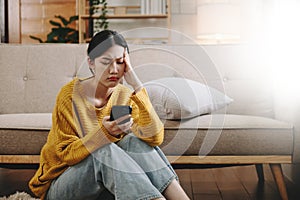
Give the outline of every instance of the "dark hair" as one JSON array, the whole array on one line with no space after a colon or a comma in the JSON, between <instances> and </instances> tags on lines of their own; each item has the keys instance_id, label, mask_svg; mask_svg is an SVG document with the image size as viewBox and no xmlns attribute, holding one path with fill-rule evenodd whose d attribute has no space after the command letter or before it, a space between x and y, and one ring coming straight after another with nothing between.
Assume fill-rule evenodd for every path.
<instances>
[{"instance_id":1,"label":"dark hair","mask_svg":"<svg viewBox=\"0 0 300 200\"><path fill-rule=\"evenodd\" d=\"M115 31L109 30L104 30L94 35L89 44L87 51L89 57L93 60L98 57L102 55L105 52L111 47L114 45L119 45L125 48L127 48L128 53L129 52L127 43L123 36Z\"/></svg>"}]
</instances>

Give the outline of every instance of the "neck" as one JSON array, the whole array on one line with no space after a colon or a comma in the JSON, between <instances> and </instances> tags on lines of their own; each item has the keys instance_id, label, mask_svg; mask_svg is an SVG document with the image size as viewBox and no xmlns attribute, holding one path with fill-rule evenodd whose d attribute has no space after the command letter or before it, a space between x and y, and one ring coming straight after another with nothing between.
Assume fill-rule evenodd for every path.
<instances>
[{"instance_id":1,"label":"neck","mask_svg":"<svg viewBox=\"0 0 300 200\"><path fill-rule=\"evenodd\" d=\"M106 99L110 94L112 90L112 88L108 88L99 83L96 85L94 85L93 90L95 93L94 92L94 97L97 99Z\"/></svg>"},{"instance_id":2,"label":"neck","mask_svg":"<svg viewBox=\"0 0 300 200\"><path fill-rule=\"evenodd\" d=\"M107 102L109 98L113 91L113 88L110 88L106 87L98 82L94 81L88 81L90 82L85 85L85 92L89 101L91 101L95 106L96 107L103 107Z\"/></svg>"}]
</instances>

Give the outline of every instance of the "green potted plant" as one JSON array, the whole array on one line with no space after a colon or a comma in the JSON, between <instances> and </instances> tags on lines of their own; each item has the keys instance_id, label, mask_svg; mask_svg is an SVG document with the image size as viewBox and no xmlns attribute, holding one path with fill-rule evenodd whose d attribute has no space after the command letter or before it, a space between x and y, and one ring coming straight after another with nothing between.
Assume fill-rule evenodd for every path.
<instances>
[{"instance_id":1,"label":"green potted plant","mask_svg":"<svg viewBox=\"0 0 300 200\"><path fill-rule=\"evenodd\" d=\"M94 32L94 29L96 29L95 31L98 31L109 28L108 27L109 23L107 20L107 1L105 0L90 0L90 26L88 27L91 27L90 33L93 34ZM94 20L93 19L92 15L93 15L98 12L100 13L99 17ZM101 5L101 7L100 8L97 6Z\"/></svg>"},{"instance_id":2,"label":"green potted plant","mask_svg":"<svg viewBox=\"0 0 300 200\"><path fill-rule=\"evenodd\" d=\"M48 40L44 41L42 39L35 36L30 35L29 37L32 39L37 40L41 43L78 43L79 41L79 37L78 30L77 30L68 26L74 21L78 20L78 16L71 16L68 20L60 15L58 15L54 17L60 20L60 22L50 20L49 23L54 26L51 30L51 32L47 35L47 39Z\"/></svg>"}]
</instances>

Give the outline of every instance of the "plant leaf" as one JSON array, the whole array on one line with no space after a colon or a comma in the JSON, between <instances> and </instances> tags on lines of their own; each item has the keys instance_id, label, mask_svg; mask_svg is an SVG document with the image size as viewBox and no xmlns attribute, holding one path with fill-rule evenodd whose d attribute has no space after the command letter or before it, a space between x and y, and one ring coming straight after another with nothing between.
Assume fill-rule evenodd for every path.
<instances>
[{"instance_id":1,"label":"plant leaf","mask_svg":"<svg viewBox=\"0 0 300 200\"><path fill-rule=\"evenodd\" d=\"M64 26L67 26L70 22L60 15L56 15L55 17L60 19Z\"/></svg>"},{"instance_id":2,"label":"plant leaf","mask_svg":"<svg viewBox=\"0 0 300 200\"><path fill-rule=\"evenodd\" d=\"M69 19L69 23L73 23L71 22L78 20L79 16L78 18L78 15L74 15L76 16L71 16Z\"/></svg>"},{"instance_id":3,"label":"plant leaf","mask_svg":"<svg viewBox=\"0 0 300 200\"><path fill-rule=\"evenodd\" d=\"M68 37L72 43L78 43L79 41L79 35L78 31L76 31L72 32L72 33L68 35Z\"/></svg>"},{"instance_id":4,"label":"plant leaf","mask_svg":"<svg viewBox=\"0 0 300 200\"><path fill-rule=\"evenodd\" d=\"M41 43L44 43L41 38L40 38L30 35L29 37L32 39L37 40Z\"/></svg>"},{"instance_id":5,"label":"plant leaf","mask_svg":"<svg viewBox=\"0 0 300 200\"><path fill-rule=\"evenodd\" d=\"M61 27L62 27L60 23L52 20L50 20L49 23L54 26Z\"/></svg>"},{"instance_id":6,"label":"plant leaf","mask_svg":"<svg viewBox=\"0 0 300 200\"><path fill-rule=\"evenodd\" d=\"M57 31L58 33L57 29L53 28L52 31L53 32L50 32L47 36L47 42L53 42L57 40L58 35Z\"/></svg>"}]
</instances>

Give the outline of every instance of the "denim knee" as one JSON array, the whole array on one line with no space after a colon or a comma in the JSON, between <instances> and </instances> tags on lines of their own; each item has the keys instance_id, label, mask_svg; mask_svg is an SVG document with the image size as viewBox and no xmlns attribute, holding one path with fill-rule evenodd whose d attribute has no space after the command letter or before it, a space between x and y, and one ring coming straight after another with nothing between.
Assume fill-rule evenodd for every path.
<instances>
[{"instance_id":1,"label":"denim knee","mask_svg":"<svg viewBox=\"0 0 300 200\"><path fill-rule=\"evenodd\" d=\"M153 147L150 146L145 142L140 139L134 135L132 134L128 134L120 141L116 144L119 146L124 150L127 152L136 152L143 153L148 152L153 150Z\"/></svg>"}]
</instances>

